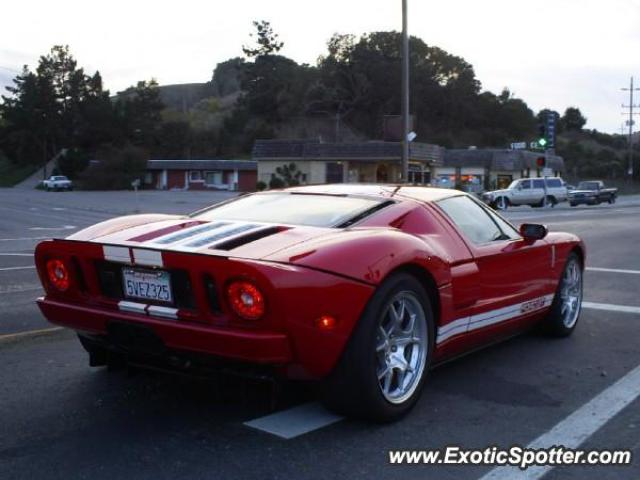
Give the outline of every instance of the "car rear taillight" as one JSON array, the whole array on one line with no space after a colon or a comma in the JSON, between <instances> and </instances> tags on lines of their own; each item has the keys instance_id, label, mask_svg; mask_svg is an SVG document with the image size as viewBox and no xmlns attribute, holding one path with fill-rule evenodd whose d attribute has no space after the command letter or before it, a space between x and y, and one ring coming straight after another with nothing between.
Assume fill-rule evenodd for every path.
<instances>
[{"instance_id":1,"label":"car rear taillight","mask_svg":"<svg viewBox=\"0 0 640 480\"><path fill-rule=\"evenodd\" d=\"M68 290L70 285L70 279L69 270L64 262L59 259L51 259L46 262L47 275L50 284L61 292Z\"/></svg>"},{"instance_id":2,"label":"car rear taillight","mask_svg":"<svg viewBox=\"0 0 640 480\"><path fill-rule=\"evenodd\" d=\"M249 320L256 320L262 317L265 312L265 302L264 297L260 290L253 284L247 281L234 281L228 285L226 293L230 304L234 312L242 318Z\"/></svg>"}]
</instances>

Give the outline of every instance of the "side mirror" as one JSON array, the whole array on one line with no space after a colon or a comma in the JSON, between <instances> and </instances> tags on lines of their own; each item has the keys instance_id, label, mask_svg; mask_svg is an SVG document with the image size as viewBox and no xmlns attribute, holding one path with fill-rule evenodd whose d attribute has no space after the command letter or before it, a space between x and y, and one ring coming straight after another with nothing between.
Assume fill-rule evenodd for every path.
<instances>
[{"instance_id":1,"label":"side mirror","mask_svg":"<svg viewBox=\"0 0 640 480\"><path fill-rule=\"evenodd\" d=\"M522 190L523 186L522 188L522 184L518 184L516 188L518 190Z\"/></svg>"},{"instance_id":2,"label":"side mirror","mask_svg":"<svg viewBox=\"0 0 640 480\"><path fill-rule=\"evenodd\" d=\"M548 229L545 225L524 223L520 225L519 232L522 237L526 240L532 241L539 240L545 238L548 233Z\"/></svg>"}]
</instances>

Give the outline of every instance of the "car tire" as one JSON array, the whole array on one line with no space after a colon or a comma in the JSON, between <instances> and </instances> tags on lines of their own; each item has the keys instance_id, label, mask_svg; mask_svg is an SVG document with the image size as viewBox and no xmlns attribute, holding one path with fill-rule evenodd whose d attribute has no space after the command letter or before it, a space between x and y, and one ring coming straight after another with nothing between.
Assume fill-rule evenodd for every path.
<instances>
[{"instance_id":1,"label":"car tire","mask_svg":"<svg viewBox=\"0 0 640 480\"><path fill-rule=\"evenodd\" d=\"M610 197L608 201L609 204L615 204L616 200L616 198L614 197Z\"/></svg>"},{"instance_id":2,"label":"car tire","mask_svg":"<svg viewBox=\"0 0 640 480\"><path fill-rule=\"evenodd\" d=\"M505 197L498 197L494 202L494 206L496 210L507 210L510 204L509 200Z\"/></svg>"},{"instance_id":3,"label":"car tire","mask_svg":"<svg viewBox=\"0 0 640 480\"><path fill-rule=\"evenodd\" d=\"M580 258L575 252L571 252L568 257L563 270L549 313L544 321L543 325L545 332L553 336L560 337L565 337L571 334L576 327L580 314L583 295L583 267Z\"/></svg>"},{"instance_id":4,"label":"car tire","mask_svg":"<svg viewBox=\"0 0 640 480\"><path fill-rule=\"evenodd\" d=\"M547 196L546 199L546 204L554 208L558 203L557 199L553 196Z\"/></svg>"},{"instance_id":5,"label":"car tire","mask_svg":"<svg viewBox=\"0 0 640 480\"><path fill-rule=\"evenodd\" d=\"M571 202L570 201L570 206L572 207L576 207L577 205L577 203Z\"/></svg>"},{"instance_id":6,"label":"car tire","mask_svg":"<svg viewBox=\"0 0 640 480\"><path fill-rule=\"evenodd\" d=\"M380 285L367 305L337 365L322 384L322 397L326 407L343 415L379 422L388 422L400 418L414 406L419 397L429 370L435 343L433 314L428 295L422 285L414 276L404 273L398 273L391 276Z\"/></svg>"}]
</instances>

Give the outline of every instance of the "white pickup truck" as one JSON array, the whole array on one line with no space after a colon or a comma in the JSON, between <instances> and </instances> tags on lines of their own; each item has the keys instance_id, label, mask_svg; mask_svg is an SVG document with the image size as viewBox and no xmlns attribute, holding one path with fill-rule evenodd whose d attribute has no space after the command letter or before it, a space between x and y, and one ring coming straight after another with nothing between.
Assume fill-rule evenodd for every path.
<instances>
[{"instance_id":1,"label":"white pickup truck","mask_svg":"<svg viewBox=\"0 0 640 480\"><path fill-rule=\"evenodd\" d=\"M552 206L560 202L567 200L568 194L564 181L558 177L549 177L545 178L525 178L516 180L511 183L507 189L486 192L481 195L484 202L497 209L502 210L506 209L510 206L529 205L533 207L541 207L545 202L545 181L546 183L546 204Z\"/></svg>"},{"instance_id":2,"label":"white pickup truck","mask_svg":"<svg viewBox=\"0 0 640 480\"><path fill-rule=\"evenodd\" d=\"M65 176L58 176L52 176L42 182L44 189L48 191L53 190L66 190L70 191L73 190L73 186L72 181Z\"/></svg>"}]
</instances>

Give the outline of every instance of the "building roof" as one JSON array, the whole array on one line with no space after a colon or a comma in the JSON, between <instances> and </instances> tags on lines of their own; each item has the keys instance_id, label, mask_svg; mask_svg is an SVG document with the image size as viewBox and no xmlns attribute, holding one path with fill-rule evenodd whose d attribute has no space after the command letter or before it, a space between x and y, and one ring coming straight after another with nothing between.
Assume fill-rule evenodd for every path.
<instances>
[{"instance_id":1,"label":"building roof","mask_svg":"<svg viewBox=\"0 0 640 480\"><path fill-rule=\"evenodd\" d=\"M372 141L362 142L334 143L324 143L317 140L255 140L252 157L256 160L288 160L303 161L322 160L326 161L336 160L361 161L365 162L383 160L400 162L401 156L401 142ZM429 162L441 166L444 154L444 148L436 145L415 142L410 144L410 160Z\"/></svg>"},{"instance_id":2,"label":"building roof","mask_svg":"<svg viewBox=\"0 0 640 480\"><path fill-rule=\"evenodd\" d=\"M452 149L446 151L444 157L444 167L472 167L487 168L496 171L518 171L526 168L537 169L536 159L544 154L540 152L534 152L523 150L495 149ZM557 155L547 155L547 166L556 171L564 171L564 161L562 157Z\"/></svg>"},{"instance_id":3,"label":"building roof","mask_svg":"<svg viewBox=\"0 0 640 480\"><path fill-rule=\"evenodd\" d=\"M228 170L253 171L257 171L257 162L249 160L235 160L213 159L191 160L177 160L148 160L147 165L147 170Z\"/></svg>"}]
</instances>

